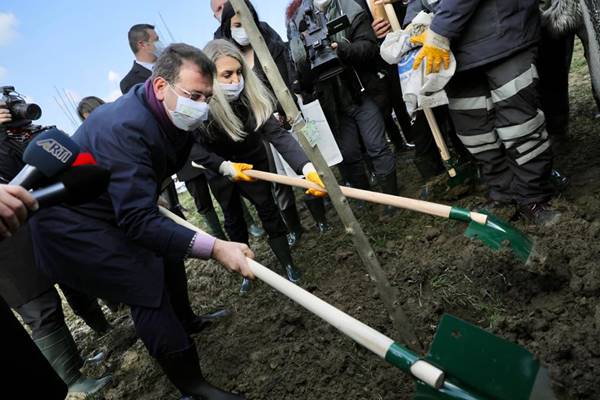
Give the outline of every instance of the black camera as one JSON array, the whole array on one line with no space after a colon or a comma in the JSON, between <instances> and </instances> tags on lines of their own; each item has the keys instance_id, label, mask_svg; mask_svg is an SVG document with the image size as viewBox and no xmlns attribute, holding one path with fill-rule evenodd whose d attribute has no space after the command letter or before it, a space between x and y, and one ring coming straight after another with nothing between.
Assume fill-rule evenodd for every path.
<instances>
[{"instance_id":1,"label":"black camera","mask_svg":"<svg viewBox=\"0 0 600 400\"><path fill-rule=\"evenodd\" d=\"M310 62L310 71L316 75L318 81L323 81L339 74L344 71L344 67L338 57L335 50L331 48L331 36L346 29L350 24L348 17L344 15L329 22L326 15L314 7L311 0L305 0L298 11L294 20L290 21L290 48L293 61L301 71Z\"/></svg>"},{"instance_id":2,"label":"black camera","mask_svg":"<svg viewBox=\"0 0 600 400\"><path fill-rule=\"evenodd\" d=\"M0 105L4 104L11 114L13 121L7 125L7 127L14 126L21 126L29 124L33 121L39 119L42 114L42 110L37 104L27 103L21 95L15 91L15 88L11 86L2 86L0 89L2 92L2 97L0 97Z\"/></svg>"}]
</instances>

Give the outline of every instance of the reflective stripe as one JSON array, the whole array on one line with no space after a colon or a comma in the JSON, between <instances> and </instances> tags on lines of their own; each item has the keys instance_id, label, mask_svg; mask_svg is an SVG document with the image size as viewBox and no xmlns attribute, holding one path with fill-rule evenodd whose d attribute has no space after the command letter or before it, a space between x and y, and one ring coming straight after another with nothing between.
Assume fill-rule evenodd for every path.
<instances>
[{"instance_id":1,"label":"reflective stripe","mask_svg":"<svg viewBox=\"0 0 600 400\"><path fill-rule=\"evenodd\" d=\"M526 142L518 147L517 146L517 151L522 154L535 147L536 146L541 142L547 139L548 139L548 134L546 130L544 129L541 134L542 135L536 135L531 137L532 140L530 140Z\"/></svg>"},{"instance_id":2,"label":"reflective stripe","mask_svg":"<svg viewBox=\"0 0 600 400\"><path fill-rule=\"evenodd\" d=\"M496 131L492 131L487 133L476 135L466 136L458 134L458 136L463 144L467 147L471 147L485 145L497 142L498 141L498 137L495 132Z\"/></svg>"},{"instance_id":3,"label":"reflective stripe","mask_svg":"<svg viewBox=\"0 0 600 400\"><path fill-rule=\"evenodd\" d=\"M520 138L525 137L537 131L545 122L545 117L543 112L538 109L538 114L533 118L519 125L510 126L501 128L497 128L497 132L499 137L504 141L508 149L514 145L514 140Z\"/></svg>"},{"instance_id":4,"label":"reflective stripe","mask_svg":"<svg viewBox=\"0 0 600 400\"><path fill-rule=\"evenodd\" d=\"M516 159L516 161L518 165L522 165L530 161L534 158L541 154L545 151L550 147L550 143L551 142L547 141L546 142L541 145L541 146L529 153L521 157Z\"/></svg>"},{"instance_id":5,"label":"reflective stripe","mask_svg":"<svg viewBox=\"0 0 600 400\"><path fill-rule=\"evenodd\" d=\"M491 91L493 103L497 103L507 99L515 95L520 91L525 88L531 85L535 79L539 77L535 66L532 64L530 68L517 77L497 89Z\"/></svg>"},{"instance_id":6,"label":"reflective stripe","mask_svg":"<svg viewBox=\"0 0 600 400\"><path fill-rule=\"evenodd\" d=\"M502 144L499 140L498 142L490 144L477 147L468 148L469 152L472 154L476 154L491 150L500 149L502 145Z\"/></svg>"},{"instance_id":7,"label":"reflective stripe","mask_svg":"<svg viewBox=\"0 0 600 400\"><path fill-rule=\"evenodd\" d=\"M452 110L457 110L461 111L487 109L488 111L493 109L494 107L491 97L479 96L481 97L459 98L449 98L449 108Z\"/></svg>"}]
</instances>

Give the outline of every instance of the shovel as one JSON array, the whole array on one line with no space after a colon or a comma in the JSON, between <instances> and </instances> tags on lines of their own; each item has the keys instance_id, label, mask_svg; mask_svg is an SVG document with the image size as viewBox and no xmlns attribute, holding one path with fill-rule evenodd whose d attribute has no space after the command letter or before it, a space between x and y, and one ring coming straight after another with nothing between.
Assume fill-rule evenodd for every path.
<instances>
[{"instance_id":1,"label":"shovel","mask_svg":"<svg viewBox=\"0 0 600 400\"><path fill-rule=\"evenodd\" d=\"M535 357L524 348L500 338L450 315L443 315L427 356L423 357L409 350L386 336L329 304L255 261L247 259L250 268L256 277L328 323L361 345L409 375L415 380L416 386L415 400L449 400L453 399L474 400L552 400L556 399L552 391L548 374ZM203 231L160 206L161 213L179 224L197 232L203 233Z\"/></svg>"},{"instance_id":2,"label":"shovel","mask_svg":"<svg viewBox=\"0 0 600 400\"><path fill-rule=\"evenodd\" d=\"M467 209L449 206L441 204L375 192L348 187L340 186L341 191L346 197L409 210L431 215L470 223L464 233L467 237L481 240L485 245L494 250L498 250L507 245L518 259L526 264L532 252L533 243L530 238L509 224L494 216L471 211ZM306 180L255 170L245 170L244 174L256 179L310 189L326 190L315 184Z\"/></svg>"}]
</instances>

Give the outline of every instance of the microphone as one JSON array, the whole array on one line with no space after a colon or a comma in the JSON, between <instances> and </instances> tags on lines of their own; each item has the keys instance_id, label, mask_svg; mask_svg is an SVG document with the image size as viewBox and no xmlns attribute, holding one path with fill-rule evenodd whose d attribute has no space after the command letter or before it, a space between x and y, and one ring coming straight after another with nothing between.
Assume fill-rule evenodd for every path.
<instances>
[{"instance_id":1,"label":"microphone","mask_svg":"<svg viewBox=\"0 0 600 400\"><path fill-rule=\"evenodd\" d=\"M27 165L11 180L9 184L21 186L27 189L32 189L46 178L52 178L61 172L69 168L80 152L79 146L65 133L55 128L51 128L36 136L26 148L23 155L23 160Z\"/></svg>"},{"instance_id":2,"label":"microphone","mask_svg":"<svg viewBox=\"0 0 600 400\"><path fill-rule=\"evenodd\" d=\"M57 182L47 187L35 190L31 194L37 200L41 208L48 208L63 203L74 206L86 203L94 200L106 191L109 183L111 174L109 170L96 165L82 165L70 168L58 176Z\"/></svg>"}]
</instances>

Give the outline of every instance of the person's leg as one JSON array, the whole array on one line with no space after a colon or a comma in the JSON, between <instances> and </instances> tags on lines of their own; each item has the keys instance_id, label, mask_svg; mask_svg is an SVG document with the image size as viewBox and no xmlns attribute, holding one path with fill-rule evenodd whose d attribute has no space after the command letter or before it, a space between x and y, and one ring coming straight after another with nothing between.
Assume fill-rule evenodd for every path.
<instances>
[{"instance_id":1,"label":"person's leg","mask_svg":"<svg viewBox=\"0 0 600 400\"><path fill-rule=\"evenodd\" d=\"M485 75L479 69L456 74L449 83L447 87L450 114L459 138L469 151L478 164L483 182L489 187L489 200L507 203L514 201L514 196L511 192L511 183L513 179L513 173L508 162L503 145L496 132L494 107Z\"/></svg>"},{"instance_id":2,"label":"person's leg","mask_svg":"<svg viewBox=\"0 0 600 400\"><path fill-rule=\"evenodd\" d=\"M415 145L415 155L414 164L423 180L428 180L444 172L444 167L440 155L423 111L417 111L412 129L414 145Z\"/></svg>"},{"instance_id":3,"label":"person's leg","mask_svg":"<svg viewBox=\"0 0 600 400\"><path fill-rule=\"evenodd\" d=\"M224 217L224 226L228 236L231 241L249 244L248 229L244 216L243 203L235 184L231 182L225 177L216 177L208 181L211 190L215 198L222 208Z\"/></svg>"},{"instance_id":4,"label":"person's leg","mask_svg":"<svg viewBox=\"0 0 600 400\"><path fill-rule=\"evenodd\" d=\"M168 292L165 288L159 307L153 308L131 305L131 314L137 334L143 342L151 356L155 358L169 379L184 396L200 396L199 398L210 400L236 400L243 399L243 397L222 391L208 383L204 378L201 371L195 346L186 332L184 327L173 309Z\"/></svg>"},{"instance_id":5,"label":"person's leg","mask_svg":"<svg viewBox=\"0 0 600 400\"><path fill-rule=\"evenodd\" d=\"M222 228L217 214L214 208L209 188L204 174L202 174L189 181L186 181L185 184L196 205L198 212L203 218L209 229L210 234L222 240L226 240L225 234Z\"/></svg>"},{"instance_id":6,"label":"person's leg","mask_svg":"<svg viewBox=\"0 0 600 400\"><path fill-rule=\"evenodd\" d=\"M260 182L242 183L238 183L240 192L256 207L259 217L269 237L269 243L282 268L286 273L289 280L296 283L299 279L299 273L296 269L293 262L289 246L285 235L286 231L285 225L278 211L270 192L270 184L267 182Z\"/></svg>"},{"instance_id":7,"label":"person's leg","mask_svg":"<svg viewBox=\"0 0 600 400\"><path fill-rule=\"evenodd\" d=\"M552 168L552 154L545 124L545 116L540 107L539 94L537 88L537 72L535 66L538 48L533 47L485 68L495 110L495 124L496 130L506 149L508 164L512 172L511 191L523 214L534 222L544 225L554 223L560 215L544 207L554 193L550 179Z\"/></svg>"},{"instance_id":8,"label":"person's leg","mask_svg":"<svg viewBox=\"0 0 600 400\"><path fill-rule=\"evenodd\" d=\"M64 284L58 284L73 312L78 316L95 332L99 335L105 335L112 327L107 320L101 307L98 302L97 298L70 287Z\"/></svg>"},{"instance_id":9,"label":"person's leg","mask_svg":"<svg viewBox=\"0 0 600 400\"><path fill-rule=\"evenodd\" d=\"M369 190L369 186L368 179L362 161L362 155L360 145L359 130L353 115L358 106L351 106L338 116L339 125L339 129L335 137L337 143L343 158L343 167L339 167L343 174L344 178L349 182L352 187Z\"/></svg>"},{"instance_id":10,"label":"person's leg","mask_svg":"<svg viewBox=\"0 0 600 400\"><path fill-rule=\"evenodd\" d=\"M379 110L376 105L370 98L365 96L362 102L353 113L353 117L356 122L359 132L361 138L369 157L372 161L375 174L383 192L389 194L394 195L398 195L398 189L396 173L396 162L394 154L391 150L385 138L385 129L383 119Z\"/></svg>"}]
</instances>

